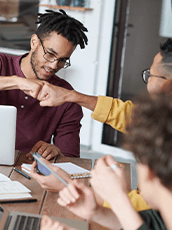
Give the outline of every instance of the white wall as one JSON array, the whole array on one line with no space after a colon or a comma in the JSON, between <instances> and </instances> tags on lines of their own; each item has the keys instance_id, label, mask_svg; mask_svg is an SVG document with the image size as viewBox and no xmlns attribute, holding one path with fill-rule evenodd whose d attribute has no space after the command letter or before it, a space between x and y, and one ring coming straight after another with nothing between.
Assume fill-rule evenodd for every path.
<instances>
[{"instance_id":1,"label":"white wall","mask_svg":"<svg viewBox=\"0 0 172 230\"><path fill-rule=\"evenodd\" d=\"M172 19L172 5L171 0L163 0L162 3L161 19L160 24L160 36L165 37L170 37L171 39L172 35L172 23L171 25Z\"/></svg>"}]
</instances>

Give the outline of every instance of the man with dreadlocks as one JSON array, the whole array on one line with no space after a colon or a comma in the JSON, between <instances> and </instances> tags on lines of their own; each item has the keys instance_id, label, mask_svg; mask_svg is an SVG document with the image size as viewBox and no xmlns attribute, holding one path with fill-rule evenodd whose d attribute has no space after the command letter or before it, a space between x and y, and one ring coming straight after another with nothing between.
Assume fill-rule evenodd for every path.
<instances>
[{"instance_id":1,"label":"man with dreadlocks","mask_svg":"<svg viewBox=\"0 0 172 230\"><path fill-rule=\"evenodd\" d=\"M31 46L30 52L21 56L12 56L1 53L0 58L0 105L14 105L17 109L16 145L16 149L26 153L37 151L39 153L48 160L57 155L62 153L66 156L79 157L80 142L79 137L80 128L81 126L80 121L83 115L81 107L74 103L65 103L64 105L53 107L41 107L37 98L44 84L60 86L72 91L71 85L54 74L62 68L66 68L70 66L70 57L78 44L80 45L81 49L85 48L88 40L84 32L88 30L77 20L69 16L62 10L59 12L48 10L43 14L38 14L38 19L36 23L40 24L35 34L32 35L30 44ZM54 145L50 144L52 136L53 136ZM31 157L29 153L27 157Z\"/></svg>"}]
</instances>

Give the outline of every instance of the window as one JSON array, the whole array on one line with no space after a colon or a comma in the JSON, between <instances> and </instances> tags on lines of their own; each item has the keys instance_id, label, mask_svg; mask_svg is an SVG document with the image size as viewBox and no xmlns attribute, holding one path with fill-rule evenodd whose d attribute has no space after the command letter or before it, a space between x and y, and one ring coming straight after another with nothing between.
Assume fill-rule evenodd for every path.
<instances>
[{"instance_id":1,"label":"window","mask_svg":"<svg viewBox=\"0 0 172 230\"><path fill-rule=\"evenodd\" d=\"M15 49L28 50L30 50L30 39L32 35L35 31L37 27L35 23L37 17L38 7L39 0L3 0L2 2L1 0L0 15L0 47Z\"/></svg>"}]
</instances>

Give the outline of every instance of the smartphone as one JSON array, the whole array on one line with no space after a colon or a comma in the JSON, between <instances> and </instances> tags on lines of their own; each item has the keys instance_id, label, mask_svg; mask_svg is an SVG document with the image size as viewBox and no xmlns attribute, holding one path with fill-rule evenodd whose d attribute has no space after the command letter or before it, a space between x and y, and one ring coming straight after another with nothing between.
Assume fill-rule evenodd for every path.
<instances>
[{"instance_id":1,"label":"smartphone","mask_svg":"<svg viewBox=\"0 0 172 230\"><path fill-rule=\"evenodd\" d=\"M65 181L58 175L48 166L39 158L42 157L39 153L35 152L36 153L32 153L32 155L37 163L37 172L42 174L46 176L50 175L51 173L66 186L68 186L68 183Z\"/></svg>"},{"instance_id":2,"label":"smartphone","mask_svg":"<svg viewBox=\"0 0 172 230\"><path fill-rule=\"evenodd\" d=\"M37 163L36 167L37 173L39 173L46 176L50 175L51 173L49 170L36 159L34 158L36 162ZM35 155L39 158L42 157L39 153L35 152L31 154L33 155L33 158Z\"/></svg>"}]
</instances>

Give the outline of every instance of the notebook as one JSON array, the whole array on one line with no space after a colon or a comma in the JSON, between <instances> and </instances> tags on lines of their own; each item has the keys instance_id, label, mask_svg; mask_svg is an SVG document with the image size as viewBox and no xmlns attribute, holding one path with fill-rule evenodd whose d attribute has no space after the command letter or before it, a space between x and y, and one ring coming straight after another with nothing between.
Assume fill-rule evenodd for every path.
<instances>
[{"instance_id":1,"label":"notebook","mask_svg":"<svg viewBox=\"0 0 172 230\"><path fill-rule=\"evenodd\" d=\"M12 181L12 180L1 173L0 174L0 203L11 200L22 200L20 199L24 200L32 197L33 196L29 193L32 192L26 187L24 185L17 181Z\"/></svg>"},{"instance_id":2,"label":"notebook","mask_svg":"<svg viewBox=\"0 0 172 230\"><path fill-rule=\"evenodd\" d=\"M63 163L53 163L51 164L57 166L65 171L70 175L71 179L78 178L82 178L91 177L91 175L90 171L71 162L67 162ZM30 173L31 168L31 164L25 164L23 163L21 167L23 168L21 169L28 173Z\"/></svg>"},{"instance_id":3,"label":"notebook","mask_svg":"<svg viewBox=\"0 0 172 230\"><path fill-rule=\"evenodd\" d=\"M29 213L15 212L17 211L8 212L1 204L0 206L0 230L29 230L39 230L40 228L41 215L38 215ZM88 222L86 221L76 220L61 218L52 217L52 218L57 220L70 226L79 230L88 230Z\"/></svg>"},{"instance_id":4,"label":"notebook","mask_svg":"<svg viewBox=\"0 0 172 230\"><path fill-rule=\"evenodd\" d=\"M12 106L0 105L0 165L13 165L15 161L15 149L16 131L16 119L17 111L16 107Z\"/></svg>"}]
</instances>

